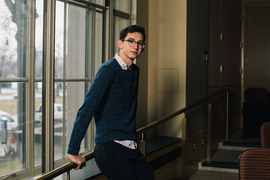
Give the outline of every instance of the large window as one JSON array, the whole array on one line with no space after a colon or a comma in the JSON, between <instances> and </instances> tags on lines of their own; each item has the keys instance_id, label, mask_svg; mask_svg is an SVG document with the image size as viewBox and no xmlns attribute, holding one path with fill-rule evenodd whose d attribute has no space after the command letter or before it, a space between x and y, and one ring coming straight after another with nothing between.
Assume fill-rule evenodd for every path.
<instances>
[{"instance_id":1,"label":"large window","mask_svg":"<svg viewBox=\"0 0 270 180\"><path fill-rule=\"evenodd\" d=\"M47 165L45 161L49 159L45 152L53 148L53 165L58 166L66 162L68 144L77 111L82 104L85 96L89 89L96 73L101 64L108 59L104 59L109 40L113 41L112 53L118 52L116 42L119 38L119 31L124 27L130 24L130 1L115 0L113 5L114 11L114 18L107 18L110 10L104 0L89 0L84 3L73 0L52 0L55 6L48 6L44 0L23 0L17 1L7 0L0 3L0 100L0 178L10 176L10 180L15 173L17 177L35 176L42 173L43 166ZM93 120L82 143L80 152L92 151L94 146L94 122ZM49 137L48 133L52 133L53 139L52 148L48 147L43 140ZM53 87L53 101L49 100L46 86ZM48 47L53 47L54 58L48 58ZM53 68L52 74L53 80L48 81L48 68ZM46 121L51 121L48 116L52 117L53 126L47 127ZM108 21L113 21L113 27L108 27ZM52 32L48 32L48 26L54 27ZM53 111L48 113L48 106L53 107ZM53 131L48 131L47 128L53 128ZM54 36L53 42L49 37ZM50 13L52 9L56 13Z\"/></svg>"},{"instance_id":2,"label":"large window","mask_svg":"<svg viewBox=\"0 0 270 180\"><path fill-rule=\"evenodd\" d=\"M14 5L12 1L0 1L0 21L1 19L0 28L0 94L0 127L1 131L0 156L0 176L6 175L26 168L26 160L24 155L26 151L25 142L26 142L24 129L26 124L26 86L28 82L26 70L26 50L27 28L26 17L27 10L23 1L17 2L15 7L22 7L16 9L12 6Z\"/></svg>"}]
</instances>

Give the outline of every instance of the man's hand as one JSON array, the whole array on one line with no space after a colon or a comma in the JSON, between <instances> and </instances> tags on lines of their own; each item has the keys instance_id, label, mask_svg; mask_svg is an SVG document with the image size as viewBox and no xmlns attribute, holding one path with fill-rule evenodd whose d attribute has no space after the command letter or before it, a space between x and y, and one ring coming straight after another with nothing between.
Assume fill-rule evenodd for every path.
<instances>
[{"instance_id":1,"label":"man's hand","mask_svg":"<svg viewBox=\"0 0 270 180\"><path fill-rule=\"evenodd\" d=\"M81 169L86 166L86 162L84 157L77 155L79 156L73 155L68 154L68 157L70 161L77 164L77 168L76 166L75 170Z\"/></svg>"}]
</instances>

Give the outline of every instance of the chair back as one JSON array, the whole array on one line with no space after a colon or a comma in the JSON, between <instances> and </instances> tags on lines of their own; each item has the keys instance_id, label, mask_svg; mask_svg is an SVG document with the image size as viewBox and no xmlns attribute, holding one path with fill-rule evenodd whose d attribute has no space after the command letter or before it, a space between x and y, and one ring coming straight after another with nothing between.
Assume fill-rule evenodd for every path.
<instances>
[{"instance_id":1,"label":"chair back","mask_svg":"<svg viewBox=\"0 0 270 180\"><path fill-rule=\"evenodd\" d=\"M251 149L253 150L248 150L243 152L239 157L239 179L242 180L250 180L261 179L269 180L270 178L270 149Z\"/></svg>"},{"instance_id":2,"label":"chair back","mask_svg":"<svg viewBox=\"0 0 270 180\"><path fill-rule=\"evenodd\" d=\"M262 149L266 149L270 148L270 122L266 122L264 123L263 123L260 129L260 135L261 147Z\"/></svg>"}]
</instances>

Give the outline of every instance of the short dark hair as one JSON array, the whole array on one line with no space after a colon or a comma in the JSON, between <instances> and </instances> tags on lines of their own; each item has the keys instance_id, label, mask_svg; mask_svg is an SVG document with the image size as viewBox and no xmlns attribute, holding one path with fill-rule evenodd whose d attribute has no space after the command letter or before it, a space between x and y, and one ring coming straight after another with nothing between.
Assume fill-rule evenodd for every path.
<instances>
[{"instance_id":1,"label":"short dark hair","mask_svg":"<svg viewBox=\"0 0 270 180\"><path fill-rule=\"evenodd\" d=\"M131 25L127 27L126 27L120 31L120 40L125 39L128 33L132 33L137 32L141 33L143 36L143 41L145 41L146 37L145 30L142 26L138 25Z\"/></svg>"}]
</instances>

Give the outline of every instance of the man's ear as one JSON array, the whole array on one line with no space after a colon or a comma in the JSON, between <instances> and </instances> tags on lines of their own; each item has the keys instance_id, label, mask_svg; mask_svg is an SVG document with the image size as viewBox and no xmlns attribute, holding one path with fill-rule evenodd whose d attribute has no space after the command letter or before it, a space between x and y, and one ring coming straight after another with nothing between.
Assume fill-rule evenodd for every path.
<instances>
[{"instance_id":1,"label":"man's ear","mask_svg":"<svg viewBox=\"0 0 270 180\"><path fill-rule=\"evenodd\" d=\"M123 41L122 40L118 40L117 43L118 47L121 49L122 49L122 45Z\"/></svg>"}]
</instances>

